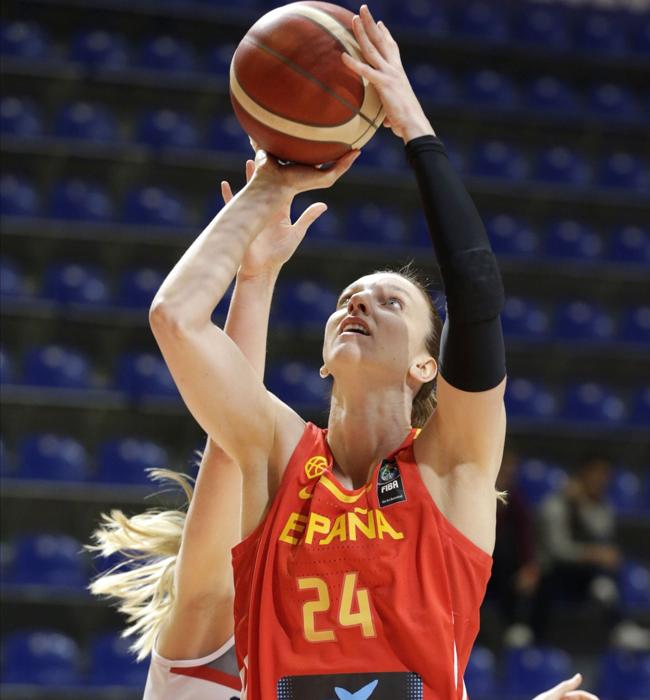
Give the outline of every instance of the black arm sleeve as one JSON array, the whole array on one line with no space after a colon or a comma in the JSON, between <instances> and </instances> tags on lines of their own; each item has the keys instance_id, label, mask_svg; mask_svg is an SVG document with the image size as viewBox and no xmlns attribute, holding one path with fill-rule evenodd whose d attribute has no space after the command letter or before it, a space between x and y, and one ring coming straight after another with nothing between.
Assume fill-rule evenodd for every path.
<instances>
[{"instance_id":1,"label":"black arm sleeve","mask_svg":"<svg viewBox=\"0 0 650 700\"><path fill-rule=\"evenodd\" d=\"M432 136L423 136L412 140L406 146L407 158L415 173L431 238L440 269L447 302L447 317L443 329L439 362L441 374L449 384L461 390L475 392L488 390L498 385L505 376L505 352L500 317L504 297L502 281L487 235L479 215L460 178L450 165L445 148L440 140Z\"/></svg>"}]
</instances>

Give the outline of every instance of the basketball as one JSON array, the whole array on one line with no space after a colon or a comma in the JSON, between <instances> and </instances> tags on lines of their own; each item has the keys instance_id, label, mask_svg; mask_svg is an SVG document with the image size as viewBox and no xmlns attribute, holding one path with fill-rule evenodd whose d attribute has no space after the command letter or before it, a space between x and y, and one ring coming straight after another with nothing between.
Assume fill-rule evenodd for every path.
<instances>
[{"instance_id":1,"label":"basketball","mask_svg":"<svg viewBox=\"0 0 650 700\"><path fill-rule=\"evenodd\" d=\"M383 121L384 113L378 93L373 86L346 67L341 60L341 52L347 52L359 60L364 60L352 31L352 12L331 3L307 1L293 3L273 10L261 17L248 31L236 49L230 67L230 97L237 118L242 127L260 147L281 160L313 165L326 163L338 159L351 149L359 149L369 141Z\"/></svg>"}]
</instances>

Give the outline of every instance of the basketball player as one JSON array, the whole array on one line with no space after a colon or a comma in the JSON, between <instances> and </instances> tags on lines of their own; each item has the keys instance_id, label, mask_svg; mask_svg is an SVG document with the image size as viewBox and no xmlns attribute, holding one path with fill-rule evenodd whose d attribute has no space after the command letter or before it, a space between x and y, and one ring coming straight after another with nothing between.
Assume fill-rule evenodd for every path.
<instances>
[{"instance_id":1,"label":"basketball player","mask_svg":"<svg viewBox=\"0 0 650 700\"><path fill-rule=\"evenodd\" d=\"M393 272L374 273L355 281L344 290L325 330L322 375L333 377L328 431L306 423L289 407L268 393L234 342L211 322L211 312L234 276L248 244L301 192L331 186L352 164L358 153L347 154L326 171L300 166L282 166L264 152L257 152L255 171L246 187L224 208L186 252L159 289L149 314L153 332L188 407L207 433L241 466L243 481L243 542L234 549L236 648L245 699L346 698L450 700L466 698L463 675L478 628L480 606L491 567L496 507L495 481L503 450L505 363L499 315L503 300L501 279L478 214L415 97L401 65L398 48L385 26L376 24L365 6L353 26L368 67L344 55L345 64L373 83L381 95L390 129L405 142L407 155L416 175L446 292L448 313L442 335L432 301L413 278ZM438 378L435 413L433 389Z\"/></svg>"},{"instance_id":2,"label":"basketball player","mask_svg":"<svg viewBox=\"0 0 650 700\"><path fill-rule=\"evenodd\" d=\"M190 503L188 512L152 510L129 518L119 511L104 516L102 526L94 533L95 549L107 556L120 552L129 566L102 575L91 584L93 594L116 598L131 624L125 634L138 637L132 648L141 660L152 653L144 700L237 700L241 686L233 645L233 587L230 551L241 540L241 471L214 442L208 440L193 493L188 479L173 472L157 471L157 477L174 481L183 487ZM225 328L261 380L264 371L268 317L274 284L281 267L291 256L310 225L322 211L322 207L309 207L293 226L289 219L289 213L263 230L249 247L239 269ZM233 197L229 184L223 181L222 192L225 204ZM253 160L246 163L247 181L252 177Z\"/></svg>"}]
</instances>

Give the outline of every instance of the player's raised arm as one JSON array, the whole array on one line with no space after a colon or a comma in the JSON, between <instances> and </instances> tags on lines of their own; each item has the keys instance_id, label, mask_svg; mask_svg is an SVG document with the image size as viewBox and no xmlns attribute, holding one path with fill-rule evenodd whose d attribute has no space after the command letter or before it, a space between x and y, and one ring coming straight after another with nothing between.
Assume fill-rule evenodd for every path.
<instances>
[{"instance_id":1,"label":"player's raised arm","mask_svg":"<svg viewBox=\"0 0 650 700\"><path fill-rule=\"evenodd\" d=\"M158 636L157 652L166 659L184 659L201 658L221 647L233 633L233 582L230 562L231 550L241 539L241 513L242 479L239 466L210 439L208 439L185 522L174 574L174 601ZM291 256L301 241L314 213L313 208L306 218L292 224L288 219L265 227L248 248L238 272L224 330L241 351L260 380L264 377L268 324L273 291L281 267ZM228 203L233 197L229 182L223 181L221 186L224 203ZM247 182L251 179L254 168L253 160L246 163Z\"/></svg>"},{"instance_id":2,"label":"player's raised arm","mask_svg":"<svg viewBox=\"0 0 650 700\"><path fill-rule=\"evenodd\" d=\"M385 124L404 141L408 160L415 173L432 242L441 273L447 302L447 316L442 333L437 388L437 409L416 443L417 461L435 466L439 477L453 473L464 490L471 489L489 517L488 508L494 509L494 486L501 460L505 430L504 390L505 386L505 354L500 318L504 297L501 276L481 219L460 178L450 165L444 146L436 136L412 89L402 65L398 46L384 24L375 22L365 5L352 25L368 66L345 54L342 59L348 66L373 83L380 94L386 114ZM479 542L486 550L491 551L493 539L492 534ZM468 499L460 509L472 515ZM478 530L493 531L480 525ZM444 490L450 493L449 482Z\"/></svg>"},{"instance_id":3,"label":"player's raised arm","mask_svg":"<svg viewBox=\"0 0 650 700\"><path fill-rule=\"evenodd\" d=\"M186 404L201 427L240 464L265 464L273 447L276 414L274 402L242 353L227 335L211 322L212 311L223 296L241 263L245 250L266 225L283 217L294 196L299 192L331 186L351 165L358 152L348 153L326 172L305 166L281 166L263 151L257 151L255 171L249 183L227 204L190 247L170 273L157 293L150 310L150 324L166 362ZM325 209L323 204L311 211L312 220Z\"/></svg>"}]
</instances>

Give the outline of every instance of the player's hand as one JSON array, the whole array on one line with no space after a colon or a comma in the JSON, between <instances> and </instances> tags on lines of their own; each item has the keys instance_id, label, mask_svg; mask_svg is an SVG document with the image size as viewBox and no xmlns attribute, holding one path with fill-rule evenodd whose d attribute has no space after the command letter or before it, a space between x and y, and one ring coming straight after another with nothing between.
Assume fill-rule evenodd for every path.
<instances>
[{"instance_id":1,"label":"player's hand","mask_svg":"<svg viewBox=\"0 0 650 700\"><path fill-rule=\"evenodd\" d=\"M383 22L376 23L367 6L362 4L359 13L353 20L353 31L361 50L365 63L356 59L346 52L341 55L345 65L358 75L372 83L379 93L386 115L384 124L406 143L413 138L434 132L411 86L402 64L398 45Z\"/></svg>"},{"instance_id":2,"label":"player's hand","mask_svg":"<svg viewBox=\"0 0 650 700\"><path fill-rule=\"evenodd\" d=\"M293 225L290 218L290 202L283 207L276 218L266 226L250 244L245 253L238 273L240 278L244 277L251 278L267 273L277 272L285 262L289 260L303 239L310 225L322 214L326 211L327 207L323 202L315 203L308 207L296 221ZM221 192L225 205L234 197L230 184L224 180L221 184ZM249 183L255 171L254 160L246 160L246 179Z\"/></svg>"},{"instance_id":3,"label":"player's hand","mask_svg":"<svg viewBox=\"0 0 650 700\"><path fill-rule=\"evenodd\" d=\"M553 688L535 697L534 700L598 700L597 696L582 690L577 690L582 682L582 675L577 673L574 677L559 684Z\"/></svg>"},{"instance_id":4,"label":"player's hand","mask_svg":"<svg viewBox=\"0 0 650 700\"><path fill-rule=\"evenodd\" d=\"M250 181L260 185L276 188L280 197L284 199L291 199L298 193L331 187L351 166L360 153L359 149L350 151L325 169L299 164L281 164L272 156L262 149L256 149L254 173Z\"/></svg>"}]
</instances>

